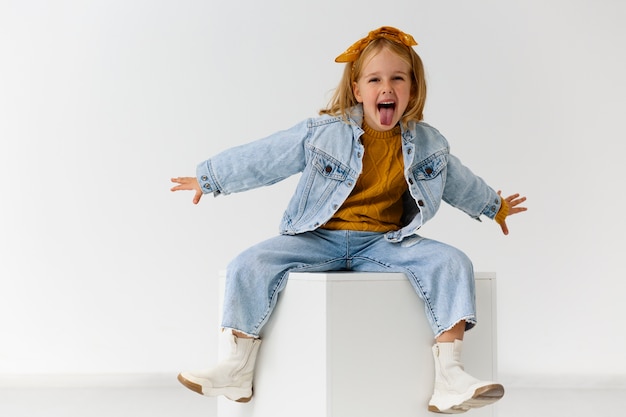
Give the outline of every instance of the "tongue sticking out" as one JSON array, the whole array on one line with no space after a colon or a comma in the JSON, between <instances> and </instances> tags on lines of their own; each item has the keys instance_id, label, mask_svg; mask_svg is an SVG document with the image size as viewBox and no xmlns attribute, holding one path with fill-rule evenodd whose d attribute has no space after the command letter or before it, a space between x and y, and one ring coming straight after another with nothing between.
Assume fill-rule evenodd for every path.
<instances>
[{"instance_id":1,"label":"tongue sticking out","mask_svg":"<svg viewBox=\"0 0 626 417\"><path fill-rule=\"evenodd\" d=\"M394 105L381 105L379 107L380 121L381 125L391 125L392 123L393 116L394 112Z\"/></svg>"}]
</instances>

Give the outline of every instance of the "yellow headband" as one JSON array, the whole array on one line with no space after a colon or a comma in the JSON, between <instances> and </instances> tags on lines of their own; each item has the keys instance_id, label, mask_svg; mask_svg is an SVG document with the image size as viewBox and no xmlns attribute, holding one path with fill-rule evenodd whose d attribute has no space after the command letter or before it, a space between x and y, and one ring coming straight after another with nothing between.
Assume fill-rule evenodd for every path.
<instances>
[{"instance_id":1,"label":"yellow headband","mask_svg":"<svg viewBox=\"0 0 626 417\"><path fill-rule=\"evenodd\" d=\"M384 26L380 28L369 32L368 36L358 41L351 46L343 53L336 58L334 62L343 63L352 62L356 61L365 47L374 40L380 38L385 38L394 42L403 44L409 47L417 45L417 43L412 36L392 27Z\"/></svg>"}]
</instances>

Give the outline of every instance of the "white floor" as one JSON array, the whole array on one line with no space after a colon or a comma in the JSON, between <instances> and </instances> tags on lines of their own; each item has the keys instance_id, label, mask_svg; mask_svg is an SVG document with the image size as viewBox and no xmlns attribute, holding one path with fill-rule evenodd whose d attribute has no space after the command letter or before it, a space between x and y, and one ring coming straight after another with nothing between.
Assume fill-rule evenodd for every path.
<instances>
[{"instance_id":1,"label":"white floor","mask_svg":"<svg viewBox=\"0 0 626 417\"><path fill-rule=\"evenodd\" d=\"M216 399L203 397L187 390L181 386L149 388L50 388L46 389L22 388L0 388L0 417L123 417L127 416L140 417L192 416L216 417ZM509 388L504 398L498 403L496 408L498 417L620 417L626 415L626 390L598 390L584 389L578 390ZM415 416L434 416L437 414L416 410ZM277 409L276 417L282 417ZM471 411L464 415L471 417ZM361 417L359 416L338 416L342 417Z\"/></svg>"}]
</instances>

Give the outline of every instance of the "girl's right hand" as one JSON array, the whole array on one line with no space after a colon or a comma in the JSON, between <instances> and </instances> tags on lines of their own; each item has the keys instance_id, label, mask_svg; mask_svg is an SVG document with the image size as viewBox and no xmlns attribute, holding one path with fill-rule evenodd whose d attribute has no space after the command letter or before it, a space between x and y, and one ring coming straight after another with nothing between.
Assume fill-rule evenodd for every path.
<instances>
[{"instance_id":1,"label":"girl's right hand","mask_svg":"<svg viewBox=\"0 0 626 417\"><path fill-rule=\"evenodd\" d=\"M179 184L171 188L171 191L189 190L196 191L193 199L193 204L198 204L203 194L200 185L195 177L174 177L176 178L171 178L171 182Z\"/></svg>"}]
</instances>

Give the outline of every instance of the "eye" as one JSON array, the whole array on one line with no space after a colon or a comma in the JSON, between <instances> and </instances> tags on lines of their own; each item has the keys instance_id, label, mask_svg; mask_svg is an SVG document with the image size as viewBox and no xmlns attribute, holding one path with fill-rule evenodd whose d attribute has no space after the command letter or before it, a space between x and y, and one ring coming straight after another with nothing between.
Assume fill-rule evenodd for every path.
<instances>
[{"instance_id":1,"label":"eye","mask_svg":"<svg viewBox=\"0 0 626 417\"><path fill-rule=\"evenodd\" d=\"M379 78L371 78L367 81L370 83L374 83L379 81Z\"/></svg>"}]
</instances>

